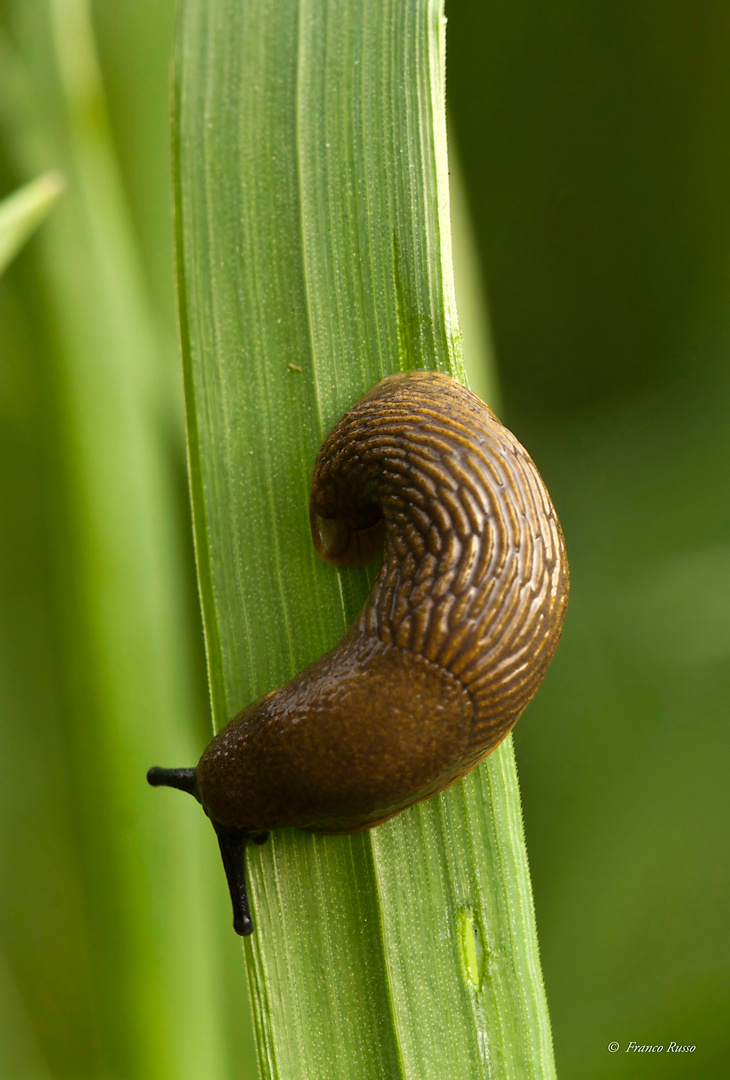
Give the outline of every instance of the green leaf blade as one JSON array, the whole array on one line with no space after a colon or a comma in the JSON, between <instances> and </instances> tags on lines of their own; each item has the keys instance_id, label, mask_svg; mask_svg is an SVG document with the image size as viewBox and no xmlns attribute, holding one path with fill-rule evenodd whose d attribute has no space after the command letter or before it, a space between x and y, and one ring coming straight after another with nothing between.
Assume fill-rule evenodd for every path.
<instances>
[{"instance_id":1,"label":"green leaf blade","mask_svg":"<svg viewBox=\"0 0 730 1080\"><path fill-rule=\"evenodd\" d=\"M463 781L373 832L374 856L383 911L384 941L400 1041L409 1077L553 1077L552 1043L540 967L519 802L514 797L518 787L510 739Z\"/></svg>"},{"instance_id":2,"label":"green leaf blade","mask_svg":"<svg viewBox=\"0 0 730 1080\"><path fill-rule=\"evenodd\" d=\"M391 0L372 6L349 0L286 0L278 3L188 0L183 6L176 81L176 181L178 257L194 512L215 721L218 727L260 694L274 689L337 642L365 599L371 574L335 571L316 560L306 515L311 471L321 440L340 415L387 372L430 367L464 378L452 279L443 96L443 23L441 5L430 0ZM255 931L246 948L263 1076L274 1078L396 1078L553 1075L548 1023L537 961L516 783L507 746L472 778L378 829L352 837L312 837L289 829L248 855ZM483 935L482 960L464 962L464 921Z\"/></svg>"}]
</instances>

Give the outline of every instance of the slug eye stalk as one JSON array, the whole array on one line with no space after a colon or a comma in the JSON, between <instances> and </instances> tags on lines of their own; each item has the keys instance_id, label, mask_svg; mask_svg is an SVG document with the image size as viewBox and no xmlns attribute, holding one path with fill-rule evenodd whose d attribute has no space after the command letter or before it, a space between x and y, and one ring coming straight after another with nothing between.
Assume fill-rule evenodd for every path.
<instances>
[{"instance_id":1,"label":"slug eye stalk","mask_svg":"<svg viewBox=\"0 0 730 1080\"><path fill-rule=\"evenodd\" d=\"M252 833L224 826L214 821L212 823L217 836L232 904L234 930L241 936L249 936L253 929L248 896L245 869L245 853L247 842L252 839L255 844L263 844L268 839L268 832L260 832ZM192 768L183 768L171 769L152 766L147 773L147 781L152 787L167 786L191 794L200 802L200 796L198 791L196 770Z\"/></svg>"},{"instance_id":2,"label":"slug eye stalk","mask_svg":"<svg viewBox=\"0 0 730 1080\"><path fill-rule=\"evenodd\" d=\"M229 889L233 911L233 926L236 933L241 936L251 935L253 928L248 897L245 868L245 851L250 834L213 823L217 837Z\"/></svg>"},{"instance_id":3,"label":"slug eye stalk","mask_svg":"<svg viewBox=\"0 0 730 1080\"><path fill-rule=\"evenodd\" d=\"M192 768L182 768L172 769L157 767L153 767L148 770L147 781L152 787L167 786L191 794L200 802L200 798L197 791L197 783L196 770Z\"/></svg>"}]
</instances>

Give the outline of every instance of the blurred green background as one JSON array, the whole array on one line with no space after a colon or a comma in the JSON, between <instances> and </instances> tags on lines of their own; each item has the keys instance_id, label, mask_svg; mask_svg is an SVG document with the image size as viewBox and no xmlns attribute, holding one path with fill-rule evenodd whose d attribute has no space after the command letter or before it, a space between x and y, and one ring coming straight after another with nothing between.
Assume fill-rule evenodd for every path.
<instances>
[{"instance_id":1,"label":"blurred green background","mask_svg":"<svg viewBox=\"0 0 730 1080\"><path fill-rule=\"evenodd\" d=\"M543 688L515 731L543 962L561 1078L722 1077L728 1073L727 778L730 677L730 435L730 18L725 4L562 2L545 5L448 0L448 99L481 260L502 389L502 416L529 448L550 488L566 533L573 585L563 643ZM4 1078L253 1077L240 946L230 931L224 883L200 812L176 800L170 814L143 784L143 764L192 761L208 732L205 678L189 532L175 324L169 179L168 66L174 27L174 0L94 0L92 11L98 69L84 0L0 0L0 197L50 166L64 170L68 185L48 220L0 281L0 862L0 1075ZM692 1054L631 1055L623 1049L629 1042L696 1045ZM113 613L136 588L148 606L112 633ZM154 907L148 941L133 915ZM101 434L107 443L90 465L88 449ZM158 822L159 849L143 838Z\"/></svg>"}]
</instances>

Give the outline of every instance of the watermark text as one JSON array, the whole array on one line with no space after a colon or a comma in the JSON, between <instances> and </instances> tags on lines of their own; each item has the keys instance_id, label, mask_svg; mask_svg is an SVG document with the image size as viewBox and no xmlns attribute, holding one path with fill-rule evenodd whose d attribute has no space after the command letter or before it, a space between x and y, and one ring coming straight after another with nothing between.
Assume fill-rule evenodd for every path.
<instances>
[{"instance_id":1,"label":"watermark text","mask_svg":"<svg viewBox=\"0 0 730 1080\"><path fill-rule=\"evenodd\" d=\"M696 1050L696 1046L691 1044L683 1044L672 1041L667 1045L659 1044L640 1044L632 1040L624 1048L624 1052L631 1053L691 1053ZM615 1053L622 1049L620 1045L616 1040L608 1044L608 1049L611 1053Z\"/></svg>"}]
</instances>

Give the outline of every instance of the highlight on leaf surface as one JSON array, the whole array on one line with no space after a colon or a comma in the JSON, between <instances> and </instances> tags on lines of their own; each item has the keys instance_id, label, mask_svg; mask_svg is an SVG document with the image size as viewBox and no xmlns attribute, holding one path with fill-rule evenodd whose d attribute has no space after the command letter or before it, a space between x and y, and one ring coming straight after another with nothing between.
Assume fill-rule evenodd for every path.
<instances>
[{"instance_id":1,"label":"highlight on leaf surface","mask_svg":"<svg viewBox=\"0 0 730 1080\"><path fill-rule=\"evenodd\" d=\"M50 171L20 188L0 202L0 275L47 215L52 205L64 187L64 177L57 171Z\"/></svg>"}]
</instances>

